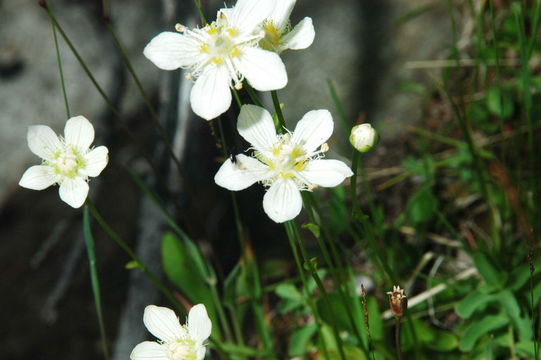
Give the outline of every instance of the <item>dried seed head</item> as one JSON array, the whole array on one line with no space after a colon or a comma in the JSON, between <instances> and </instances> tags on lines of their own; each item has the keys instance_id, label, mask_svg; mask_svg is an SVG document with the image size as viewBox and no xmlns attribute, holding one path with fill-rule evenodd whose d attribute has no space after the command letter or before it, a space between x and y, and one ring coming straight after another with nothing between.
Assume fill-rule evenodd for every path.
<instances>
[{"instance_id":1,"label":"dried seed head","mask_svg":"<svg viewBox=\"0 0 541 360\"><path fill-rule=\"evenodd\" d=\"M401 286L393 286L393 290L386 293L389 295L390 309L393 315L397 318L401 318L405 312L407 308L407 297L404 290L399 287Z\"/></svg>"}]
</instances>

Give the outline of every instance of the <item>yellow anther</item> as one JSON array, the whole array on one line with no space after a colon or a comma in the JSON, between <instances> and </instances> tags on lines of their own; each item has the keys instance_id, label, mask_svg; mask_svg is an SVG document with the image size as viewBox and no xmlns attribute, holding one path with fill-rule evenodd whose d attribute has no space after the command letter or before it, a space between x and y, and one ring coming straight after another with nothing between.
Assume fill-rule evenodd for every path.
<instances>
[{"instance_id":1,"label":"yellow anther","mask_svg":"<svg viewBox=\"0 0 541 360\"><path fill-rule=\"evenodd\" d=\"M241 54L240 50L236 47L231 51L230 56L232 57L236 57L241 55Z\"/></svg>"},{"instance_id":2,"label":"yellow anther","mask_svg":"<svg viewBox=\"0 0 541 360\"><path fill-rule=\"evenodd\" d=\"M237 31L236 30L232 28L228 28L227 31L230 36L233 37L237 35Z\"/></svg>"},{"instance_id":3,"label":"yellow anther","mask_svg":"<svg viewBox=\"0 0 541 360\"><path fill-rule=\"evenodd\" d=\"M185 77L185 79L190 81L194 79L193 78L192 74L188 73L190 74L186 74Z\"/></svg>"},{"instance_id":4,"label":"yellow anther","mask_svg":"<svg viewBox=\"0 0 541 360\"><path fill-rule=\"evenodd\" d=\"M321 152L325 152L329 151L329 145L327 143L323 143L321 146L320 150Z\"/></svg>"},{"instance_id":5,"label":"yellow anther","mask_svg":"<svg viewBox=\"0 0 541 360\"><path fill-rule=\"evenodd\" d=\"M200 51L204 53L206 53L210 50L209 49L207 44L202 44L200 47Z\"/></svg>"},{"instance_id":6,"label":"yellow anther","mask_svg":"<svg viewBox=\"0 0 541 360\"><path fill-rule=\"evenodd\" d=\"M235 87L236 90L241 90L243 88L243 84L241 82L237 82L239 83L236 83L234 87Z\"/></svg>"},{"instance_id":7,"label":"yellow anther","mask_svg":"<svg viewBox=\"0 0 541 360\"><path fill-rule=\"evenodd\" d=\"M209 35L214 35L218 33L218 29L215 27L210 27L210 28L206 30Z\"/></svg>"},{"instance_id":8,"label":"yellow anther","mask_svg":"<svg viewBox=\"0 0 541 360\"><path fill-rule=\"evenodd\" d=\"M223 64L223 60L221 58L215 57L212 59L213 60L211 61L217 65L219 65Z\"/></svg>"},{"instance_id":9,"label":"yellow anther","mask_svg":"<svg viewBox=\"0 0 541 360\"><path fill-rule=\"evenodd\" d=\"M178 22L175 26L175 30L178 32L184 32L186 31L186 27L183 25L179 23Z\"/></svg>"}]
</instances>

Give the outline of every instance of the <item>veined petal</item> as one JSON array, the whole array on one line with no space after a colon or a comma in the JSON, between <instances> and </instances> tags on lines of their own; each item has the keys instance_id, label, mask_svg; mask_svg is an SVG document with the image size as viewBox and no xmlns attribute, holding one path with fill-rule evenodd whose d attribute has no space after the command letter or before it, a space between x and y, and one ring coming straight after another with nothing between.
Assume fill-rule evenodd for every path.
<instances>
[{"instance_id":1,"label":"veined petal","mask_svg":"<svg viewBox=\"0 0 541 360\"><path fill-rule=\"evenodd\" d=\"M250 32L264 20L270 16L274 7L274 2L270 0L238 0L235 6L229 11L225 12L229 23L233 27L245 32Z\"/></svg>"},{"instance_id":2,"label":"veined petal","mask_svg":"<svg viewBox=\"0 0 541 360\"><path fill-rule=\"evenodd\" d=\"M35 165L26 170L18 184L25 188L36 190L42 190L52 185L56 182L56 175L53 168L49 166L41 165Z\"/></svg>"},{"instance_id":3,"label":"veined petal","mask_svg":"<svg viewBox=\"0 0 541 360\"><path fill-rule=\"evenodd\" d=\"M132 351L130 355L130 360L169 360L167 356L167 350L164 345L149 341L145 341L137 345Z\"/></svg>"},{"instance_id":4,"label":"veined petal","mask_svg":"<svg viewBox=\"0 0 541 360\"><path fill-rule=\"evenodd\" d=\"M84 168L79 171L85 176L95 177L99 175L108 163L108 148L104 146L100 146L95 148L85 155L84 158L86 163Z\"/></svg>"},{"instance_id":5,"label":"veined petal","mask_svg":"<svg viewBox=\"0 0 541 360\"><path fill-rule=\"evenodd\" d=\"M237 128L239 134L257 150L263 153L269 152L277 139L274 123L270 114L266 109L255 105L243 105L238 118Z\"/></svg>"},{"instance_id":6,"label":"veined petal","mask_svg":"<svg viewBox=\"0 0 541 360\"><path fill-rule=\"evenodd\" d=\"M88 149L92 143L95 135L94 128L90 122L83 116L77 116L71 118L67 120L64 131L65 143L77 146L79 149L84 150Z\"/></svg>"},{"instance_id":7,"label":"veined petal","mask_svg":"<svg viewBox=\"0 0 541 360\"><path fill-rule=\"evenodd\" d=\"M183 67L188 67L197 62L197 57L200 53L200 43L195 39L187 35L180 34L175 32L162 32L153 38L145 48L143 54L159 68L165 70L174 70Z\"/></svg>"},{"instance_id":8,"label":"veined petal","mask_svg":"<svg viewBox=\"0 0 541 360\"><path fill-rule=\"evenodd\" d=\"M83 205L88 195L89 187L87 182L81 178L64 178L61 183L59 189L59 193L61 200L65 202L74 208L78 208Z\"/></svg>"},{"instance_id":9,"label":"veined petal","mask_svg":"<svg viewBox=\"0 0 541 360\"><path fill-rule=\"evenodd\" d=\"M191 105L194 112L201 117L207 120L213 119L226 111L230 106L232 97L229 85L231 80L226 68L223 66L210 66L200 75L192 89L190 97Z\"/></svg>"},{"instance_id":10,"label":"veined petal","mask_svg":"<svg viewBox=\"0 0 541 360\"><path fill-rule=\"evenodd\" d=\"M214 177L216 184L229 190L233 191L237 191L245 189L257 182L265 180L271 175L268 167L256 159L239 153L235 158L235 162L228 159L224 162Z\"/></svg>"},{"instance_id":11,"label":"veined petal","mask_svg":"<svg viewBox=\"0 0 541 360\"><path fill-rule=\"evenodd\" d=\"M344 179L353 175L353 173L349 167L342 161L329 159L319 159L310 161L307 163L304 170L298 173L300 178L307 184L315 184L324 187L333 187L338 185L344 181Z\"/></svg>"},{"instance_id":12,"label":"veined petal","mask_svg":"<svg viewBox=\"0 0 541 360\"><path fill-rule=\"evenodd\" d=\"M328 110L314 110L305 114L301 120L297 124L292 137L292 142L302 145L307 152L308 153L312 153L319 146L329 139L332 134L334 125L331 114Z\"/></svg>"},{"instance_id":13,"label":"veined petal","mask_svg":"<svg viewBox=\"0 0 541 360\"><path fill-rule=\"evenodd\" d=\"M53 160L55 153L63 147L58 137L55 133L50 127L43 125L33 125L28 128L27 137L27 142L30 149L34 154L46 160Z\"/></svg>"},{"instance_id":14,"label":"veined petal","mask_svg":"<svg viewBox=\"0 0 541 360\"><path fill-rule=\"evenodd\" d=\"M188 322L187 324L189 333L191 338L201 343L202 343L210 336L212 328L212 324L205 307L203 304L197 304L190 309L188 316Z\"/></svg>"},{"instance_id":15,"label":"veined petal","mask_svg":"<svg viewBox=\"0 0 541 360\"><path fill-rule=\"evenodd\" d=\"M292 180L286 179L281 179L274 182L265 194L263 201L263 207L266 214L275 222L280 223L293 219L299 214L302 208L302 200L300 192L296 185Z\"/></svg>"},{"instance_id":16,"label":"veined petal","mask_svg":"<svg viewBox=\"0 0 541 360\"><path fill-rule=\"evenodd\" d=\"M272 13L270 17L269 17L273 22L277 29L283 30L289 21L290 15L295 5L296 0L274 0L275 5Z\"/></svg>"},{"instance_id":17,"label":"veined petal","mask_svg":"<svg viewBox=\"0 0 541 360\"><path fill-rule=\"evenodd\" d=\"M282 47L285 49L291 49L295 50L304 49L308 47L313 43L315 35L315 31L313 25L311 17L306 17L296 25L290 32L283 36L282 41Z\"/></svg>"},{"instance_id":18,"label":"veined petal","mask_svg":"<svg viewBox=\"0 0 541 360\"><path fill-rule=\"evenodd\" d=\"M287 73L284 65L280 57L276 53L258 48L252 47L243 47L240 51L240 55L233 58L234 63L239 72L243 74L252 86L256 89L262 91L276 90L285 87L288 81Z\"/></svg>"},{"instance_id":19,"label":"veined petal","mask_svg":"<svg viewBox=\"0 0 541 360\"><path fill-rule=\"evenodd\" d=\"M200 346L197 350L196 356L196 360L203 360L205 356L206 351L206 347L204 346Z\"/></svg>"},{"instance_id":20,"label":"veined petal","mask_svg":"<svg viewBox=\"0 0 541 360\"><path fill-rule=\"evenodd\" d=\"M160 340L165 341L172 341L176 339L181 339L187 333L181 326L177 317L173 310L165 307L161 307L153 305L150 305L145 308L143 321L150 333Z\"/></svg>"}]
</instances>

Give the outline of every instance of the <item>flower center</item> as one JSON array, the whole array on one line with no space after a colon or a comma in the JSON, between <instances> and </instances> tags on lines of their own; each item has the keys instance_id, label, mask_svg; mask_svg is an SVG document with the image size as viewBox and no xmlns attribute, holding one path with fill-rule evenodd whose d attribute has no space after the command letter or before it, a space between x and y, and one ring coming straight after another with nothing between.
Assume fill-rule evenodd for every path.
<instances>
[{"instance_id":1,"label":"flower center","mask_svg":"<svg viewBox=\"0 0 541 360\"><path fill-rule=\"evenodd\" d=\"M234 39L238 32L235 29L228 26L218 25L217 23L213 23L206 29L206 33L211 36L201 45L200 52L209 56L211 61L218 65L223 64L227 58L240 55L240 51L238 50L236 41Z\"/></svg>"},{"instance_id":2,"label":"flower center","mask_svg":"<svg viewBox=\"0 0 541 360\"><path fill-rule=\"evenodd\" d=\"M188 338L186 339L179 339L175 341L171 341L166 343L167 353L167 358L171 360L196 360L197 358L196 346L194 341Z\"/></svg>"},{"instance_id":3,"label":"flower center","mask_svg":"<svg viewBox=\"0 0 541 360\"><path fill-rule=\"evenodd\" d=\"M271 149L272 156L270 158L260 159L265 163L273 170L276 172L279 177L286 178L290 178L295 177L295 172L304 170L308 158L306 153L302 146L291 141L291 134L284 134L279 136L278 140Z\"/></svg>"},{"instance_id":4,"label":"flower center","mask_svg":"<svg viewBox=\"0 0 541 360\"><path fill-rule=\"evenodd\" d=\"M278 28L277 28L272 20L264 20L262 27L264 31L264 37L260 41L260 45L262 49L273 51L278 51L281 40L282 35L282 31Z\"/></svg>"},{"instance_id":5,"label":"flower center","mask_svg":"<svg viewBox=\"0 0 541 360\"><path fill-rule=\"evenodd\" d=\"M85 161L83 157L74 147L67 145L63 151L59 151L56 155L52 165L56 173L65 177L74 178L77 174L79 169L85 167Z\"/></svg>"}]
</instances>

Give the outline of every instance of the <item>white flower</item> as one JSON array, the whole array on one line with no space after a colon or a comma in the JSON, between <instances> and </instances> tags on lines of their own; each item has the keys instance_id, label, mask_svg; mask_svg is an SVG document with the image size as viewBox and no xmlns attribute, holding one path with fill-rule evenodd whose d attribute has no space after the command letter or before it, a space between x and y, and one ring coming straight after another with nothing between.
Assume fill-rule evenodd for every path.
<instances>
[{"instance_id":1,"label":"white flower","mask_svg":"<svg viewBox=\"0 0 541 360\"><path fill-rule=\"evenodd\" d=\"M139 344L135 347L130 355L130 359L135 360L202 360L205 356L206 348L205 343L211 333L212 324L207 314L206 308L203 304L199 304L192 307L188 315L187 325L181 325L173 310L165 307L150 305L145 308L143 320L146 327L155 337L159 339L158 342L149 341L145 341Z\"/></svg>"},{"instance_id":2,"label":"white flower","mask_svg":"<svg viewBox=\"0 0 541 360\"><path fill-rule=\"evenodd\" d=\"M265 33L265 37L259 42L262 48L280 53L287 49L291 49L295 50L304 49L310 46L314 41L315 33L311 17L306 17L302 20L292 29L289 18L297 0L272 0L276 3L273 12L261 25Z\"/></svg>"},{"instance_id":3,"label":"white flower","mask_svg":"<svg viewBox=\"0 0 541 360\"><path fill-rule=\"evenodd\" d=\"M299 214L302 207L300 191L313 189L318 186L329 187L337 186L347 177L351 176L352 172L346 164L337 160L326 160L322 159L329 146L324 142L331 136L333 129L333 120L328 110L316 110L308 112L298 123L293 133L277 134L270 113L263 108L253 105L243 105L238 120L237 128L241 136L250 143L255 151L253 157L240 154L225 161L215 176L215 181L218 185L233 191L245 189L257 182L261 182L268 188L263 200L264 211L274 221L279 223L291 220Z\"/></svg>"},{"instance_id":4,"label":"white flower","mask_svg":"<svg viewBox=\"0 0 541 360\"><path fill-rule=\"evenodd\" d=\"M86 199L89 191L88 178L98 176L108 163L108 150L104 145L91 149L90 146L94 139L94 129L91 123L83 116L76 116L67 120L64 131L64 138L58 137L50 127L43 125L30 126L27 135L28 146L32 152L43 159L42 164L33 166L26 170L21 179L19 185L26 188L36 190L42 190L54 184L59 184L59 194L61 199L69 205L75 208L81 207Z\"/></svg>"},{"instance_id":5,"label":"white flower","mask_svg":"<svg viewBox=\"0 0 541 360\"><path fill-rule=\"evenodd\" d=\"M264 34L258 27L271 13L274 5L273 0L239 0L233 8L219 10L216 21L202 28L188 29L181 25L177 25L177 30L182 33L163 32L154 37L144 50L144 55L158 67L164 70L186 69L190 71L188 78L197 78L191 92L190 100L193 111L204 119L210 120L225 112L231 105L230 85L240 90L244 77L256 89L262 91L281 89L287 84L287 75L284 64L277 54L259 48L258 43Z\"/></svg>"},{"instance_id":6,"label":"white flower","mask_svg":"<svg viewBox=\"0 0 541 360\"><path fill-rule=\"evenodd\" d=\"M357 125L352 128L349 139L350 142L355 149L362 153L370 151L375 144L377 143L378 139L378 135L375 129L368 123Z\"/></svg>"}]
</instances>

